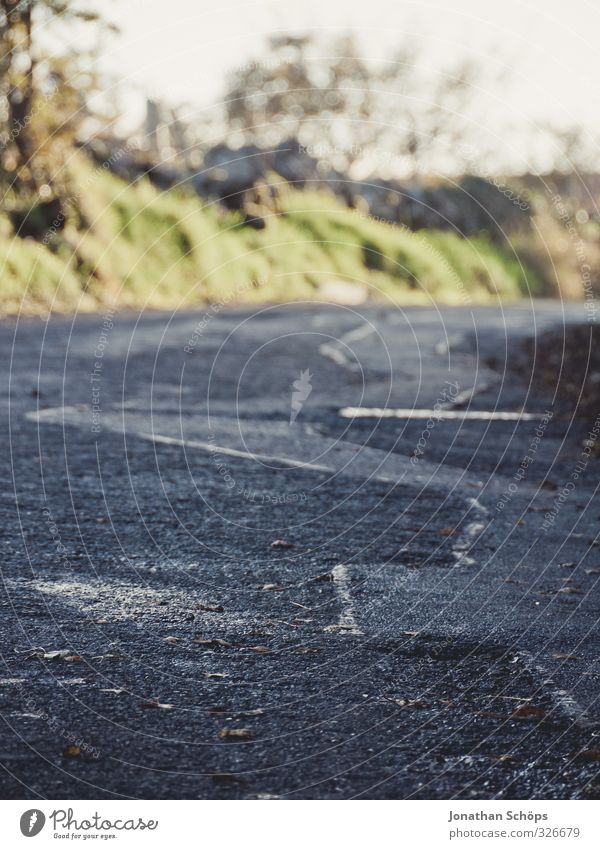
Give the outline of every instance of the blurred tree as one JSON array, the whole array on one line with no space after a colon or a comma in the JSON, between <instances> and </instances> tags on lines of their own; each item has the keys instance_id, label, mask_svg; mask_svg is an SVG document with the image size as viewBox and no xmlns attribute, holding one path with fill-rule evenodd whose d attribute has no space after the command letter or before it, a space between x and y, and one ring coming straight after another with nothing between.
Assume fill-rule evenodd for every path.
<instances>
[{"instance_id":1,"label":"blurred tree","mask_svg":"<svg viewBox=\"0 0 600 849\"><path fill-rule=\"evenodd\" d=\"M41 193L42 198L51 196L55 187L53 178L74 143L79 128L89 116L88 97L98 86L91 49L78 46L82 41L82 28L91 23L99 34L101 28L110 28L90 5L70 0L0 0L0 174L5 190L9 185L15 194L29 196Z\"/></svg>"},{"instance_id":2,"label":"blurred tree","mask_svg":"<svg viewBox=\"0 0 600 849\"><path fill-rule=\"evenodd\" d=\"M564 173L581 172L589 171L598 172L598 136L586 127L571 125L564 127L558 127L552 124L541 127L549 138L553 146L554 159L553 166L554 170Z\"/></svg>"},{"instance_id":3,"label":"blurred tree","mask_svg":"<svg viewBox=\"0 0 600 849\"><path fill-rule=\"evenodd\" d=\"M473 97L473 81L476 69L469 62L456 65L445 72L424 72L419 63L419 50L413 45L405 44L387 61L376 66L361 57L357 43L351 35L336 39L324 56L313 36L276 35L269 39L265 57L236 70L229 75L225 100L226 120L229 130L242 133L245 140L271 146L292 135L337 166L346 170L361 160L366 166L385 166L385 160L400 160L406 170L416 171L423 161L446 154L450 158L452 149L465 135L465 111Z\"/></svg>"}]
</instances>

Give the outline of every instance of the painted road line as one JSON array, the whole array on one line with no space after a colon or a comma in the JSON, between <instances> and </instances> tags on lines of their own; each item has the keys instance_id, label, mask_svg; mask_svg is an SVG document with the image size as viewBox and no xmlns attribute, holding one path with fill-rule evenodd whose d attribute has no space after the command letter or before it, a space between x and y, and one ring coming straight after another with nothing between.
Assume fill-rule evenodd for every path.
<instances>
[{"instance_id":1,"label":"painted road line","mask_svg":"<svg viewBox=\"0 0 600 849\"><path fill-rule=\"evenodd\" d=\"M342 634L357 636L361 636L365 633L358 626L355 616L350 587L350 578L347 566L343 564L337 564L332 571L332 575L335 591L342 608L337 625L329 628L328 630L334 630Z\"/></svg>"},{"instance_id":2,"label":"painted road line","mask_svg":"<svg viewBox=\"0 0 600 849\"><path fill-rule=\"evenodd\" d=\"M434 409L386 408L343 407L338 412L344 418L389 418L426 420L430 418L437 420L469 420L492 421L531 421L540 419L543 413L536 414L517 411L483 411Z\"/></svg>"},{"instance_id":3,"label":"painted road line","mask_svg":"<svg viewBox=\"0 0 600 849\"><path fill-rule=\"evenodd\" d=\"M454 544L452 549L457 565L465 565L469 566L475 564L475 560L465 552L470 551L476 540L487 527L487 522L476 520L469 523L465 528L459 539ZM466 498L469 511L472 509L483 517L489 516L487 509L475 498Z\"/></svg>"},{"instance_id":4,"label":"painted road line","mask_svg":"<svg viewBox=\"0 0 600 849\"><path fill-rule=\"evenodd\" d=\"M175 445L206 451L217 454L244 459L248 459L266 464L278 464L293 468L303 468L332 474L336 472L335 468L318 464L296 460L289 458L244 451L217 445L215 443L192 440L185 440L140 431L133 434L146 440L156 443Z\"/></svg>"},{"instance_id":5,"label":"painted road line","mask_svg":"<svg viewBox=\"0 0 600 849\"><path fill-rule=\"evenodd\" d=\"M376 328L369 322L365 322L352 330L342 335L338 341L324 343L319 346L319 353L323 356L329 359L338 365L355 370L360 367L358 363L352 361L338 346L342 345L346 347L353 342L359 341L376 332Z\"/></svg>"}]
</instances>

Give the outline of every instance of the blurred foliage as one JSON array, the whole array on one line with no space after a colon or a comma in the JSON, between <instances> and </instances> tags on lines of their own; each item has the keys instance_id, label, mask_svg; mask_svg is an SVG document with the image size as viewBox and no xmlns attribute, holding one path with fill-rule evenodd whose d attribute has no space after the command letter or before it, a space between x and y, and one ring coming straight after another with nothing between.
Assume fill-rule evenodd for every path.
<instances>
[{"instance_id":1,"label":"blurred foliage","mask_svg":"<svg viewBox=\"0 0 600 849\"><path fill-rule=\"evenodd\" d=\"M105 24L100 13L92 9L89 4L68 0L0 0L0 178L5 196L15 204L24 199L47 201L64 191L61 169L72 152L79 128L92 116L88 106L89 98L98 88L93 52L82 37L82 31L91 25L94 41L98 41Z\"/></svg>"},{"instance_id":2,"label":"blurred foliage","mask_svg":"<svg viewBox=\"0 0 600 849\"><path fill-rule=\"evenodd\" d=\"M0 0L0 179L5 202L0 224L1 309L6 312L99 307L103 305L174 307L222 300L280 300L317 295L323 281L339 279L371 284L375 293L403 302L484 302L530 294L580 296L583 270L595 286L600 278L599 223L593 208L584 208L588 185L567 186L564 195L576 198L566 224L545 194L528 185L510 187L489 174L467 177L457 186L427 177L427 169L464 145L477 68L464 63L442 72L423 72L416 46L404 44L387 61L367 62L349 35L330 43L325 53L314 36L274 35L262 60L240 67L229 76L224 127L232 144L205 152L205 168L195 172L184 164L167 165L149 148L143 154L108 132L100 132L97 167L78 149L89 128L105 128L107 119L90 106L100 88L95 51L110 28L99 11L79 0ZM302 182L294 176L301 159L289 144L291 174L255 173L260 149L238 157L241 142L270 147L290 139L312 149L316 171ZM356 169L391 170L401 161L409 173L424 172L408 193L398 181L347 179ZM221 194L195 184L198 193L222 198L208 203L175 187L193 173L221 178L235 171ZM573 133L561 143L567 159L582 155L581 140ZM533 233L521 223L530 220L528 204L520 205L523 188L532 196ZM221 208L240 196L246 204L228 211ZM314 187L344 187L335 197ZM468 205L470 226L456 226ZM249 176L241 170L240 159L256 168ZM583 232L583 249L574 233Z\"/></svg>"},{"instance_id":3,"label":"blurred foliage","mask_svg":"<svg viewBox=\"0 0 600 849\"><path fill-rule=\"evenodd\" d=\"M68 165L69 179L84 187L75 214L70 216L62 230L48 234L43 242L16 237L8 216L0 214L0 265L4 270L0 309L4 313L97 309L102 306L173 308L222 302L284 301L289 299L319 297L319 287L328 281L345 280L370 285L370 296L405 303L484 303L541 291L539 282L510 251L492 244L484 235L466 240L450 232L423 231L415 232L382 223L351 210L327 193L290 190L264 230L258 231L243 225L242 214L225 211L215 203L202 204L194 194L178 189L160 193L145 177L130 185L78 154Z\"/></svg>"},{"instance_id":4,"label":"blurred foliage","mask_svg":"<svg viewBox=\"0 0 600 849\"><path fill-rule=\"evenodd\" d=\"M445 155L464 138L467 126L465 115L473 96L475 79L481 86L483 70L469 61L458 62L444 72L424 71L419 60L419 47L405 42L387 60L375 65L362 57L356 40L349 34L334 40L324 49L314 36L277 35L269 38L266 50L260 60L246 64L229 75L225 97L226 120L228 131L242 133L244 140L271 147L285 138L295 137L302 143L324 151L324 157L342 170L348 170L357 160L376 157L380 166L386 162L379 152L390 158L400 158L408 169L414 171L426 160L430 161L437 155Z\"/></svg>"}]
</instances>

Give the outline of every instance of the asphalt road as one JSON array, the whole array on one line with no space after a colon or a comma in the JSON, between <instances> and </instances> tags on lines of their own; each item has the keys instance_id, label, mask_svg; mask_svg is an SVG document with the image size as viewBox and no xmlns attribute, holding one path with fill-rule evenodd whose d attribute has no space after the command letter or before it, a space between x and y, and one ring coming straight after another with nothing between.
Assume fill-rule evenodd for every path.
<instances>
[{"instance_id":1,"label":"asphalt road","mask_svg":"<svg viewBox=\"0 0 600 849\"><path fill-rule=\"evenodd\" d=\"M585 320L582 308L538 301L502 308L392 309L311 304L181 313L20 320L0 326L3 363L2 555L0 712L3 720L0 786L2 798L598 798L600 642L596 625L599 569L596 438L584 443L593 423L564 414L551 387L534 382L524 343L530 336Z\"/></svg>"}]
</instances>

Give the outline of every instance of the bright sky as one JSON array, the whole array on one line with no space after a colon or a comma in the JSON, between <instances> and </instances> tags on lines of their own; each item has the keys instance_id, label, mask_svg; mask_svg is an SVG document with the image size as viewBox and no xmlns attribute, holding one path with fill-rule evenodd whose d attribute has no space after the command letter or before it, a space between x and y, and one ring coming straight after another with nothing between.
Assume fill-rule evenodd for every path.
<instances>
[{"instance_id":1,"label":"bright sky","mask_svg":"<svg viewBox=\"0 0 600 849\"><path fill-rule=\"evenodd\" d=\"M359 35L367 56L381 57L407 36L420 40L431 66L451 65L457 58L478 57L486 66L506 64L512 70L512 80L485 96L484 122L496 126L499 119L508 119L514 126L533 120L584 124L600 131L600 116L596 107L600 76L600 51L596 48L600 27L600 2L594 0L419 0L265 0L258 3L229 0L117 0L103 7L121 28L122 34L110 42L105 66L123 82L122 91L130 114L140 116L143 92L173 102L201 106L220 96L226 69L259 57L264 35L276 31L314 31L338 33L351 30Z\"/></svg>"}]
</instances>

